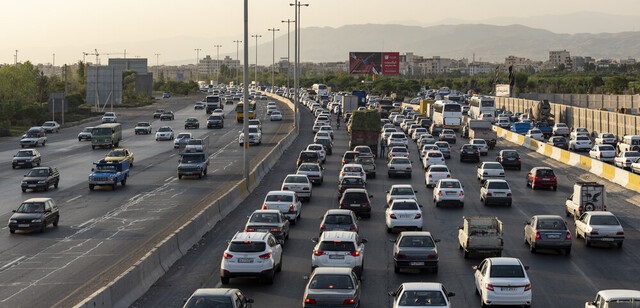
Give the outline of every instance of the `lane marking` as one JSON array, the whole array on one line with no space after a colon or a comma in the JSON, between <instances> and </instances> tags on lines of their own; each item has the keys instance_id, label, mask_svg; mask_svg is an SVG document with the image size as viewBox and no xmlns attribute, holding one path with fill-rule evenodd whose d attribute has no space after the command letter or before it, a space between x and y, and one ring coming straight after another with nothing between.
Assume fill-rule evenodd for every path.
<instances>
[{"instance_id":1,"label":"lane marking","mask_svg":"<svg viewBox=\"0 0 640 308\"><path fill-rule=\"evenodd\" d=\"M91 219L81 224L76 226L76 227L81 229L88 224L89 224L95 221L95 217L94 219Z\"/></svg>"},{"instance_id":2,"label":"lane marking","mask_svg":"<svg viewBox=\"0 0 640 308\"><path fill-rule=\"evenodd\" d=\"M16 264L25 258L26 258L26 256L22 256L8 263L0 268L0 272L1 272L12 266Z\"/></svg>"},{"instance_id":3,"label":"lane marking","mask_svg":"<svg viewBox=\"0 0 640 308\"><path fill-rule=\"evenodd\" d=\"M170 177L166 179L163 181L167 182L172 180L173 178L174 177Z\"/></svg>"},{"instance_id":4,"label":"lane marking","mask_svg":"<svg viewBox=\"0 0 640 308\"><path fill-rule=\"evenodd\" d=\"M66 201L66 203L70 203L82 197L82 195L79 195Z\"/></svg>"}]
</instances>

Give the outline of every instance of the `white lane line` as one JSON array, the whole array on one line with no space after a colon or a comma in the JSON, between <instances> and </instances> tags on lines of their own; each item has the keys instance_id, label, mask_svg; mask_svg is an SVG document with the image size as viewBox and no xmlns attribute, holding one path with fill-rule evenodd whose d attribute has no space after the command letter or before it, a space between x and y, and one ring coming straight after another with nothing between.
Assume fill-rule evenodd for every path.
<instances>
[{"instance_id":1,"label":"white lane line","mask_svg":"<svg viewBox=\"0 0 640 308\"><path fill-rule=\"evenodd\" d=\"M170 177L166 179L163 181L167 182L173 179L173 177Z\"/></svg>"},{"instance_id":2,"label":"white lane line","mask_svg":"<svg viewBox=\"0 0 640 308\"><path fill-rule=\"evenodd\" d=\"M82 197L82 195L78 195L80 196L77 196L68 200L67 202L66 200L66 203L70 203Z\"/></svg>"},{"instance_id":3,"label":"white lane line","mask_svg":"<svg viewBox=\"0 0 640 308\"><path fill-rule=\"evenodd\" d=\"M89 224L95 221L95 219L91 219L81 224L76 226L76 227L81 229L82 228L88 224Z\"/></svg>"},{"instance_id":4,"label":"white lane line","mask_svg":"<svg viewBox=\"0 0 640 308\"><path fill-rule=\"evenodd\" d=\"M16 264L22 260L22 259L26 258L26 256L22 256L8 263L0 268L0 272L1 272L10 267Z\"/></svg>"}]
</instances>

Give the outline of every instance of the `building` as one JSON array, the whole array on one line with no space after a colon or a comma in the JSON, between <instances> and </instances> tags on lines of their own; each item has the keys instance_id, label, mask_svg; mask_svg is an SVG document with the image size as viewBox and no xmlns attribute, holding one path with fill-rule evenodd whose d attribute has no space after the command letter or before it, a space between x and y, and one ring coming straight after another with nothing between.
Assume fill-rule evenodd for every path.
<instances>
[{"instance_id":1,"label":"building","mask_svg":"<svg viewBox=\"0 0 640 308\"><path fill-rule=\"evenodd\" d=\"M239 60L233 60L231 57L227 56L220 60L213 59L210 55L206 55L205 57L199 60L198 67L198 75L201 78L210 79L214 77L218 74L218 70L222 65L226 66L231 69L241 69L240 62Z\"/></svg>"},{"instance_id":2,"label":"building","mask_svg":"<svg viewBox=\"0 0 640 308\"><path fill-rule=\"evenodd\" d=\"M487 62L473 62L468 65L468 69L469 75L473 76L474 75L484 73L488 73L494 71L497 64L495 64Z\"/></svg>"},{"instance_id":3,"label":"building","mask_svg":"<svg viewBox=\"0 0 640 308\"><path fill-rule=\"evenodd\" d=\"M147 59L139 58L110 58L107 66L87 66L86 98L87 104L95 105L97 109L101 110L107 105L117 105L122 104L123 84L123 72L127 70L132 70L136 72L135 89L137 93L142 93L152 96L152 86L153 74L148 72L147 63Z\"/></svg>"},{"instance_id":4,"label":"building","mask_svg":"<svg viewBox=\"0 0 640 308\"><path fill-rule=\"evenodd\" d=\"M560 67L560 64L564 66L565 70L571 71L573 68L570 52L565 50L561 50L563 51L549 51L549 63L551 67L556 68Z\"/></svg>"}]
</instances>

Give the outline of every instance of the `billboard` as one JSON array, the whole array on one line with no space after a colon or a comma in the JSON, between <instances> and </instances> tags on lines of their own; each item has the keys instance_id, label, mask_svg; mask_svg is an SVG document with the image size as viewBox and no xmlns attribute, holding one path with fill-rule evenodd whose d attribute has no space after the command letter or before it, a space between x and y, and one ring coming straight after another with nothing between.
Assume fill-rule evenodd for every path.
<instances>
[{"instance_id":1,"label":"billboard","mask_svg":"<svg viewBox=\"0 0 640 308\"><path fill-rule=\"evenodd\" d=\"M399 74L399 69L400 57L398 52L349 52L349 74L364 74L387 75L392 75Z\"/></svg>"},{"instance_id":2,"label":"billboard","mask_svg":"<svg viewBox=\"0 0 640 308\"><path fill-rule=\"evenodd\" d=\"M495 95L498 97L510 97L510 85L508 84L496 84L495 89Z\"/></svg>"}]
</instances>

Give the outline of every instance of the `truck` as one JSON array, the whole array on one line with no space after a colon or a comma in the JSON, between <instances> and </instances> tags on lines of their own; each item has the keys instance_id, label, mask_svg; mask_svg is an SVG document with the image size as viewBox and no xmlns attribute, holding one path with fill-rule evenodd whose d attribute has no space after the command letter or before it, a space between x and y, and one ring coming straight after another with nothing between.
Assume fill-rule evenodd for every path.
<instances>
[{"instance_id":1,"label":"truck","mask_svg":"<svg viewBox=\"0 0 640 308\"><path fill-rule=\"evenodd\" d=\"M534 126L540 130L545 138L548 138L552 136L553 134L553 128L551 124L549 122L545 121L537 121Z\"/></svg>"},{"instance_id":2,"label":"truck","mask_svg":"<svg viewBox=\"0 0 640 308\"><path fill-rule=\"evenodd\" d=\"M207 175L209 160L208 155L204 152L184 152L180 153L180 157L179 164L177 168L178 178L180 179L184 176L198 176L199 179Z\"/></svg>"},{"instance_id":3,"label":"truck","mask_svg":"<svg viewBox=\"0 0 640 308\"><path fill-rule=\"evenodd\" d=\"M342 113L345 114L345 113L352 112L358 109L358 97L353 95L345 95L343 96L342 97Z\"/></svg>"},{"instance_id":4,"label":"truck","mask_svg":"<svg viewBox=\"0 0 640 308\"><path fill-rule=\"evenodd\" d=\"M548 100L542 100L533 104L531 108L528 109L529 119L540 122L546 122L553 126L554 122L553 120L554 116L551 112L551 106Z\"/></svg>"},{"instance_id":5,"label":"truck","mask_svg":"<svg viewBox=\"0 0 640 308\"><path fill-rule=\"evenodd\" d=\"M352 90L352 95L354 95L358 97L358 106L366 106L366 97L367 95L365 91L355 90L353 92Z\"/></svg>"},{"instance_id":6,"label":"truck","mask_svg":"<svg viewBox=\"0 0 640 308\"><path fill-rule=\"evenodd\" d=\"M215 109L221 109L223 108L220 96L216 95L207 95L203 101L205 104L205 110L207 114L211 114Z\"/></svg>"},{"instance_id":7,"label":"truck","mask_svg":"<svg viewBox=\"0 0 640 308\"><path fill-rule=\"evenodd\" d=\"M118 183L125 187L130 169L130 164L129 160L115 161L106 161L104 159L94 163L95 167L91 169L91 173L88 178L89 186L89 190L94 190L95 186L111 186L114 191Z\"/></svg>"},{"instance_id":8,"label":"truck","mask_svg":"<svg viewBox=\"0 0 640 308\"><path fill-rule=\"evenodd\" d=\"M495 147L497 140L497 134L492 128L491 122L483 120L468 120L468 135L470 139L484 139L488 145L489 149L493 149Z\"/></svg>"},{"instance_id":9,"label":"truck","mask_svg":"<svg viewBox=\"0 0 640 308\"><path fill-rule=\"evenodd\" d=\"M361 145L365 145L370 147L373 153L378 153L378 142L380 137L381 123L381 119L380 112L376 109L367 109L365 110L354 111L351 117L351 122L347 129L350 136L349 145L349 149L352 149L357 146Z\"/></svg>"},{"instance_id":10,"label":"truck","mask_svg":"<svg viewBox=\"0 0 640 308\"><path fill-rule=\"evenodd\" d=\"M593 182L576 182L573 187L573 193L566 199L565 206L566 217L574 216L574 219L578 219L585 211L607 211L606 202L606 190L604 185Z\"/></svg>"},{"instance_id":11,"label":"truck","mask_svg":"<svg viewBox=\"0 0 640 308\"><path fill-rule=\"evenodd\" d=\"M528 122L514 122L516 123L512 123L511 128L510 130L518 134L526 134L531 128L531 124Z\"/></svg>"},{"instance_id":12,"label":"truck","mask_svg":"<svg viewBox=\"0 0 640 308\"><path fill-rule=\"evenodd\" d=\"M387 118L394 108L392 99L386 98L382 98L378 103L378 109L382 118Z\"/></svg>"},{"instance_id":13,"label":"truck","mask_svg":"<svg viewBox=\"0 0 640 308\"><path fill-rule=\"evenodd\" d=\"M463 217L463 225L459 227L458 235L459 247L463 252L464 258L467 258L473 253L494 255L500 258L504 246L503 235L503 224L497 217L483 216L473 216L471 217Z\"/></svg>"}]
</instances>

